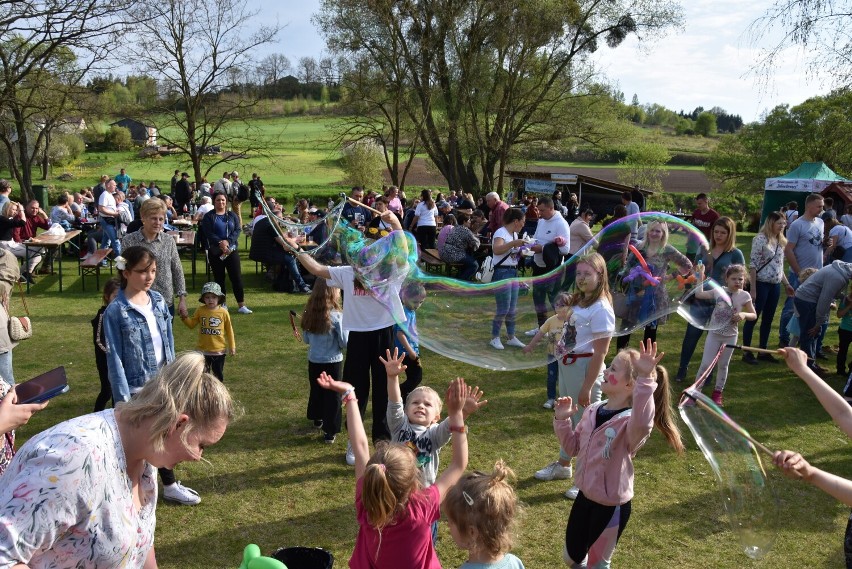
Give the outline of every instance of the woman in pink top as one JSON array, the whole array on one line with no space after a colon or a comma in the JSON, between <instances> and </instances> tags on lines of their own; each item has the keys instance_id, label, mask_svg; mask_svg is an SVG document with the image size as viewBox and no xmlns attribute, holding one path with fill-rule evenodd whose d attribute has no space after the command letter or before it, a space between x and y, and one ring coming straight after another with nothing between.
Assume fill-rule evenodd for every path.
<instances>
[{"instance_id":1,"label":"woman in pink top","mask_svg":"<svg viewBox=\"0 0 852 569\"><path fill-rule=\"evenodd\" d=\"M449 428L452 438L452 462L431 487L421 488L421 478L415 455L408 447L400 443L380 442L371 457L354 389L350 384L337 381L323 372L317 380L320 386L339 393L342 404L346 407L347 425L351 445L355 455L356 493L355 500L359 530L354 551L348 566L353 569L441 569L432 540L432 524L440 518L440 505L447 492L461 477L467 465L468 457L467 438L462 411L465 400L466 385L461 377L451 382L446 393Z\"/></svg>"},{"instance_id":2,"label":"woman in pink top","mask_svg":"<svg viewBox=\"0 0 852 569\"><path fill-rule=\"evenodd\" d=\"M572 508L566 530L564 560L571 567L609 567L617 542L629 519L633 494L633 458L649 437L653 426L658 428L677 452L682 453L684 448L679 431L673 418L667 371L658 364L664 354L657 352L657 344L648 339L639 352L628 348L619 352L605 372L602 389L607 401L593 404L586 409L576 427L571 423L575 408L571 397L560 397L555 404L554 429L566 454L583 458L583 469L577 472L575 483L580 489Z\"/></svg>"}]
</instances>

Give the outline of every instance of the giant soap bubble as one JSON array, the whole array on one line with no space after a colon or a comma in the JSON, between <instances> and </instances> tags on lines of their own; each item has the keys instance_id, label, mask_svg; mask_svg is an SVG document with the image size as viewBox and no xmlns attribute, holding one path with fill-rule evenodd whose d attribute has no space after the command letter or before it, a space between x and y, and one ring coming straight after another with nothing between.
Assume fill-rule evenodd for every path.
<instances>
[{"instance_id":1,"label":"giant soap bubble","mask_svg":"<svg viewBox=\"0 0 852 569\"><path fill-rule=\"evenodd\" d=\"M530 341L523 333L538 326L533 298L541 298L549 317L554 315L553 302L560 293L573 293L575 269L587 254L600 253L606 261L616 320L614 335L624 335L651 325L662 325L671 314L676 313L696 327L709 330L712 305L694 298L694 293L701 288L716 290L721 301L731 303L721 286L709 279L697 283L696 273L682 254L688 237L707 246L703 234L681 219L663 213L645 213L627 217L610 224L575 255L548 274L479 284L425 272L417 264L417 246L409 234L398 231L374 240L339 220L343 202L311 227L278 218L279 231L295 234L311 232L319 225L328 236L314 251L318 259L327 263L351 263L362 282L388 307L392 305L389 296L397 291L419 291L426 298L417 311L417 330L405 330L418 338L421 346L447 357L488 369L513 370L540 367L557 358L563 358L574 349L576 335L597 337L611 334L579 331L576 318L569 318L560 332L546 338L531 350L505 345L507 326L504 318L500 330L505 349L499 350L490 346L498 301L517 296L513 325L515 335L524 342ZM631 223L639 219L645 228L664 227L669 246L658 250L657 241L627 247ZM512 253L522 265L530 252L524 247Z\"/></svg>"},{"instance_id":2,"label":"giant soap bubble","mask_svg":"<svg viewBox=\"0 0 852 569\"><path fill-rule=\"evenodd\" d=\"M717 478L721 498L732 528L745 554L754 559L762 558L771 548L777 532L780 510L777 499L768 483L765 469L756 448L749 441L750 436L708 397L700 392L696 386L703 382L703 378L686 391L679 406L680 413Z\"/></svg>"}]
</instances>

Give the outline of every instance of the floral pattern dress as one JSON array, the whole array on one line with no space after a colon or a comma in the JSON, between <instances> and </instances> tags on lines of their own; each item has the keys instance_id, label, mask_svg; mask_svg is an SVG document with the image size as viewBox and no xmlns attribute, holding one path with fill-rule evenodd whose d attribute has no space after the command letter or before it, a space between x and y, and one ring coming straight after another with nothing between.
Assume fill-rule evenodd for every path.
<instances>
[{"instance_id":1,"label":"floral pattern dress","mask_svg":"<svg viewBox=\"0 0 852 569\"><path fill-rule=\"evenodd\" d=\"M650 256L644 249L640 250L650 271L651 275L659 280L659 284L653 285L648 283L646 279L640 274L641 263L633 253L629 253L624 269L621 273L623 282L628 282L627 293L627 300L629 313L624 322L631 323L645 320L655 314L659 315L650 325L663 325L666 321L670 303L666 282L671 279L674 272L683 274L692 270L692 264L687 257L672 246L668 244Z\"/></svg>"},{"instance_id":2,"label":"floral pattern dress","mask_svg":"<svg viewBox=\"0 0 852 569\"><path fill-rule=\"evenodd\" d=\"M156 469L146 463L139 489L142 508L134 506L130 479L113 409L78 417L55 426L31 438L16 454L3 477L0 486L0 568L8 568L24 562L34 569L76 569L142 568L153 545L157 496Z\"/></svg>"}]
</instances>

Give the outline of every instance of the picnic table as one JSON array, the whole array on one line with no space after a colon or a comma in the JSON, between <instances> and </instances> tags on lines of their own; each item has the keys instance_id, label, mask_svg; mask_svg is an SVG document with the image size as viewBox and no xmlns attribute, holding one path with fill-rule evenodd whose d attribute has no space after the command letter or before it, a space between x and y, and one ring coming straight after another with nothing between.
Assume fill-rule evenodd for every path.
<instances>
[{"instance_id":1,"label":"picnic table","mask_svg":"<svg viewBox=\"0 0 852 569\"><path fill-rule=\"evenodd\" d=\"M59 287L60 293L63 289L63 270L61 250L61 246L78 236L82 232L79 230L66 231L62 236L44 234L38 235L22 243L25 247L26 257L29 258L29 248L43 249L54 249L60 253L58 256L59 261L58 265ZM31 285L28 281L27 286L28 293ZM78 254L78 265L80 263Z\"/></svg>"},{"instance_id":2,"label":"picnic table","mask_svg":"<svg viewBox=\"0 0 852 569\"><path fill-rule=\"evenodd\" d=\"M167 234L172 236L175 240L179 253L182 250L190 250L192 281L193 288L195 287L197 255L196 238L196 231L188 230L189 231L167 232Z\"/></svg>"}]
</instances>

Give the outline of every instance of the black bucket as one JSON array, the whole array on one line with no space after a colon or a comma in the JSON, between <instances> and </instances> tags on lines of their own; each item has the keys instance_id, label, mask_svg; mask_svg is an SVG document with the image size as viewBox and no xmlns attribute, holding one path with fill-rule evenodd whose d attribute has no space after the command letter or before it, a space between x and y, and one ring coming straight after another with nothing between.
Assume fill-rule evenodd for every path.
<instances>
[{"instance_id":1,"label":"black bucket","mask_svg":"<svg viewBox=\"0 0 852 569\"><path fill-rule=\"evenodd\" d=\"M332 569L334 561L333 555L328 551L321 548L297 547L286 547L278 550L272 554L273 558L284 563L288 569Z\"/></svg>"}]
</instances>

